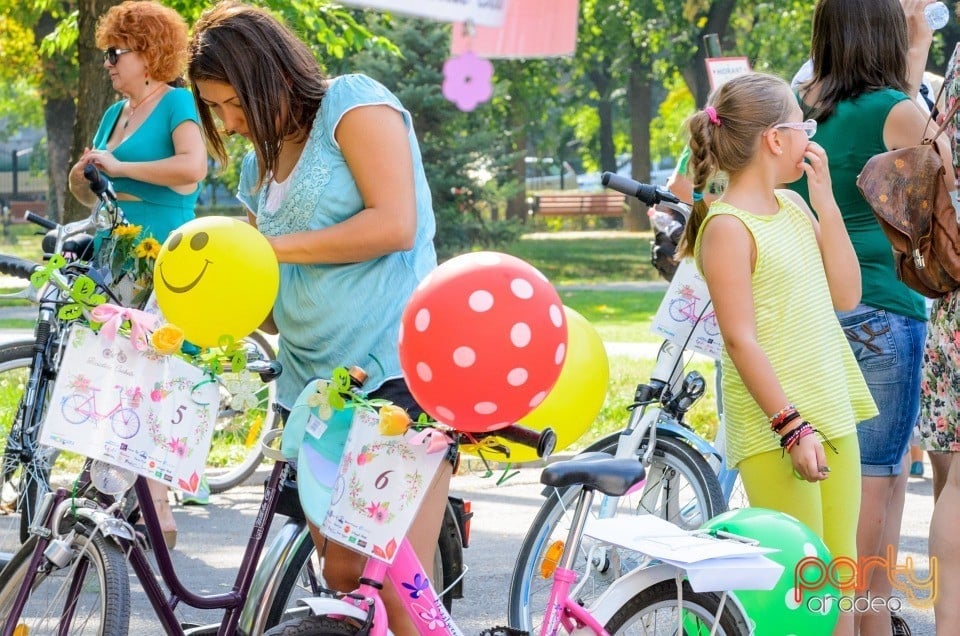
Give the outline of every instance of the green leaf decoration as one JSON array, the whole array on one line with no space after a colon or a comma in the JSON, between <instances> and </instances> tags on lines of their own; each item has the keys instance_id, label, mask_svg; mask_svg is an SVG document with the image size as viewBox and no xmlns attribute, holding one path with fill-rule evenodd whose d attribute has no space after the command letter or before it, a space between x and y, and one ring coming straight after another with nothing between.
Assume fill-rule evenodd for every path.
<instances>
[{"instance_id":1,"label":"green leaf decoration","mask_svg":"<svg viewBox=\"0 0 960 636\"><path fill-rule=\"evenodd\" d=\"M30 278L30 282L33 287L39 288L46 284L53 272L58 270L66 264L65 258L59 254L55 254L42 268L33 272Z\"/></svg>"},{"instance_id":2,"label":"green leaf decoration","mask_svg":"<svg viewBox=\"0 0 960 636\"><path fill-rule=\"evenodd\" d=\"M77 303L72 303L61 307L58 311L58 318L63 321L69 321L79 319L83 314L81 305Z\"/></svg>"},{"instance_id":3,"label":"green leaf decoration","mask_svg":"<svg viewBox=\"0 0 960 636\"><path fill-rule=\"evenodd\" d=\"M231 369L234 373L242 371L246 368L246 356L244 351L240 350L235 350L231 357Z\"/></svg>"}]
</instances>

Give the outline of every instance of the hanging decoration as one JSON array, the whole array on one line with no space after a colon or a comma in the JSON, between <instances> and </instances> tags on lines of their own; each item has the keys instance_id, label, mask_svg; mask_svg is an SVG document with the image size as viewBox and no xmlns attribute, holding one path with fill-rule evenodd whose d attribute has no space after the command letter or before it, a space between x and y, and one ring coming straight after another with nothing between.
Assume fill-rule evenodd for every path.
<instances>
[{"instance_id":1,"label":"hanging decoration","mask_svg":"<svg viewBox=\"0 0 960 636\"><path fill-rule=\"evenodd\" d=\"M460 110L468 112L474 110L476 106L490 99L493 92L493 66L490 61L479 57L468 51L458 56L448 59L443 66L443 77L442 92L445 98L455 103Z\"/></svg>"}]
</instances>

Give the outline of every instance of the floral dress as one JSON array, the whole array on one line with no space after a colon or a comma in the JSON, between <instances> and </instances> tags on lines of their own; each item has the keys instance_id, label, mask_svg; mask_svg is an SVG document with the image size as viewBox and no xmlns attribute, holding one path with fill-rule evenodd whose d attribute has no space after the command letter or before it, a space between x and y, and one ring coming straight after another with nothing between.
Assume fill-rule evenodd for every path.
<instances>
[{"instance_id":1,"label":"floral dress","mask_svg":"<svg viewBox=\"0 0 960 636\"><path fill-rule=\"evenodd\" d=\"M922 448L929 451L960 452L960 434L957 429L960 422L960 312L960 289L934 301L931 312L925 345L921 383L921 409L919 419L919 427ZM960 43L955 49L948 64L944 81L945 108L949 108L960 96L960 77L957 72L960 61ZM960 155L958 151L957 136L960 129L960 111L947 126L946 133L950 140L955 172L960 183Z\"/></svg>"}]
</instances>

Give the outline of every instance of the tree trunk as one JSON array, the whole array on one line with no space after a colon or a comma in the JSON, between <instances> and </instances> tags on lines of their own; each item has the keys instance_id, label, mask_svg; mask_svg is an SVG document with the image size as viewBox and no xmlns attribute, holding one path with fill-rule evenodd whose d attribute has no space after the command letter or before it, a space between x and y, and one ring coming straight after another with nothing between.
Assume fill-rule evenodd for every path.
<instances>
[{"instance_id":1,"label":"tree trunk","mask_svg":"<svg viewBox=\"0 0 960 636\"><path fill-rule=\"evenodd\" d=\"M44 118L47 139L48 215L57 220L63 220L64 196L67 186L67 174L69 167L69 152L75 115L74 96L75 81L76 77L69 56L44 57L42 61L43 73L39 89L43 100ZM49 12L44 12L32 27L35 41L40 42L55 29L58 20Z\"/></svg>"},{"instance_id":2,"label":"tree trunk","mask_svg":"<svg viewBox=\"0 0 960 636\"><path fill-rule=\"evenodd\" d=\"M524 124L528 116L523 107L514 102L508 107L507 116L510 128L516 132L512 137L510 149L514 154L512 173L517 176L520 186L515 194L506 201L505 220L516 220L525 224L529 218L529 206L527 202L526 181L526 165L525 158L528 140Z\"/></svg>"},{"instance_id":3,"label":"tree trunk","mask_svg":"<svg viewBox=\"0 0 960 636\"><path fill-rule=\"evenodd\" d=\"M650 128L652 117L652 89L649 79L651 69L638 60L634 60L631 65L627 94L632 152L632 177L636 180L644 183L648 182L651 171L650 150ZM628 200L629 210L624 219L624 229L628 231L650 230L650 222L647 213L647 206L634 197Z\"/></svg>"},{"instance_id":4,"label":"tree trunk","mask_svg":"<svg viewBox=\"0 0 960 636\"><path fill-rule=\"evenodd\" d=\"M703 35L714 33L718 35L722 46L729 49L733 46L728 37L730 17L736 6L736 0L718 0L711 4L706 23L700 33L700 45L695 56L688 63L682 72L683 77L695 99L697 109L702 108L706 103L710 90L709 81L705 67L706 50L702 40Z\"/></svg>"},{"instance_id":5,"label":"tree trunk","mask_svg":"<svg viewBox=\"0 0 960 636\"><path fill-rule=\"evenodd\" d=\"M97 21L110 7L119 4L119 0L78 0L78 51L79 71L76 121L73 130L73 138L70 160L71 165L77 161L85 148L91 144L104 111L117 97L104 71L101 53L95 46L95 33ZM72 220L89 216L89 211L66 191L65 219Z\"/></svg>"},{"instance_id":6,"label":"tree trunk","mask_svg":"<svg viewBox=\"0 0 960 636\"><path fill-rule=\"evenodd\" d=\"M49 192L48 214L60 222L64 219L65 202L72 198L68 191L67 176L71 165L69 150L71 146L73 125L76 115L76 108L72 98L47 99L44 104L44 117L46 125Z\"/></svg>"},{"instance_id":7,"label":"tree trunk","mask_svg":"<svg viewBox=\"0 0 960 636\"><path fill-rule=\"evenodd\" d=\"M597 105L597 109L599 121L598 133L600 152L600 163L602 171L608 171L615 172L617 168L616 161L616 154L613 136L614 125L613 122L613 103L608 95L602 95Z\"/></svg>"}]
</instances>

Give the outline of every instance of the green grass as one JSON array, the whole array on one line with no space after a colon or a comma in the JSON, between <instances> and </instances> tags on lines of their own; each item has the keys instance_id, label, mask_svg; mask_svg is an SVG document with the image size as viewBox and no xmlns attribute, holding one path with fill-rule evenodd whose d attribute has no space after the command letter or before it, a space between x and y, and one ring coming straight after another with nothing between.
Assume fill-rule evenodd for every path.
<instances>
[{"instance_id":1,"label":"green grass","mask_svg":"<svg viewBox=\"0 0 960 636\"><path fill-rule=\"evenodd\" d=\"M578 450L584 448L597 439L622 429L625 425L629 415L627 407L632 401L634 393L638 384L648 382L653 369L654 359L639 359L618 355L610 357L610 379L607 396L598 416L581 439L572 445L571 450ZM705 439L712 440L715 436L718 423L715 387L715 366L713 362L699 358L686 366L685 371L697 370L706 378L707 390L703 398L699 400L687 415L686 421Z\"/></svg>"},{"instance_id":2,"label":"green grass","mask_svg":"<svg viewBox=\"0 0 960 636\"><path fill-rule=\"evenodd\" d=\"M557 286L562 302L589 320L605 342L634 342L659 343L663 339L650 332L650 326L664 295L664 291L602 290L565 289L565 286L636 281L664 282L649 261L651 235L647 233L605 232L562 233L532 233L501 250L525 260L539 269ZM655 360L616 355L610 357L610 378L606 399L597 417L584 435L569 450L579 450L603 436L622 429L628 418L627 406L631 403L638 383L648 382ZM698 357L685 371L697 370L706 378L708 391L687 416L687 421L705 438L712 440L718 423L715 392L715 365Z\"/></svg>"},{"instance_id":3,"label":"green grass","mask_svg":"<svg viewBox=\"0 0 960 636\"><path fill-rule=\"evenodd\" d=\"M650 233L608 232L562 232L529 234L500 250L526 260L539 269L555 285L591 283L606 283L614 281L659 281L659 275L650 263Z\"/></svg>"},{"instance_id":4,"label":"green grass","mask_svg":"<svg viewBox=\"0 0 960 636\"><path fill-rule=\"evenodd\" d=\"M659 342L663 339L651 333L650 326L665 292L590 290L566 290L561 288L559 294L563 303L583 316L592 324L605 342Z\"/></svg>"}]
</instances>

